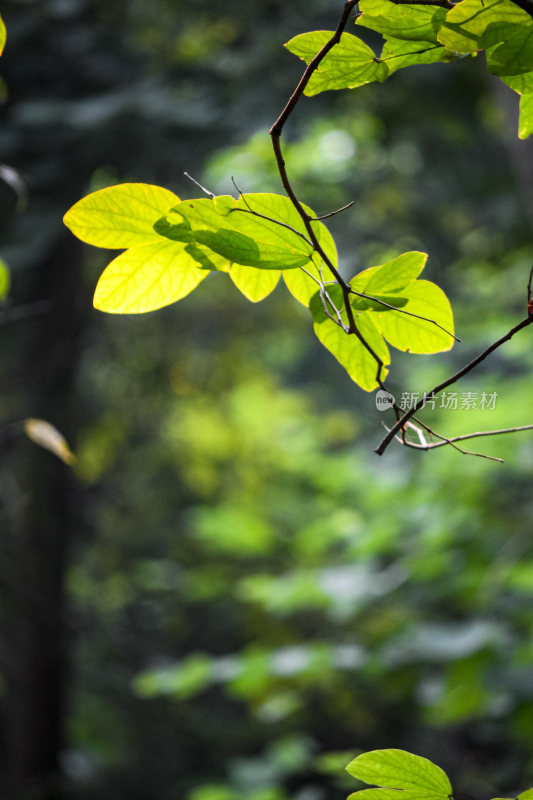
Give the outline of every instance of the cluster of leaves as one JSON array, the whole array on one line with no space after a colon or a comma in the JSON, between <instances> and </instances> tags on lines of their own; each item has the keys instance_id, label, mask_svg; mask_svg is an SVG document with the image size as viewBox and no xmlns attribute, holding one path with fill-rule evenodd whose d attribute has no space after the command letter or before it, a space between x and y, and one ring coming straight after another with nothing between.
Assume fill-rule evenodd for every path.
<instances>
[{"instance_id":1,"label":"cluster of leaves","mask_svg":"<svg viewBox=\"0 0 533 800\"><path fill-rule=\"evenodd\" d=\"M452 797L452 787L446 773L439 767L427 759L399 749L369 751L358 756L345 768L355 778L380 788L362 790L352 793L347 800L394 800L398 797L402 800L447 800ZM516 800L533 800L533 790L531 788L517 795ZM501 797L494 800L503 800Z\"/></svg>"},{"instance_id":2,"label":"cluster of leaves","mask_svg":"<svg viewBox=\"0 0 533 800\"><path fill-rule=\"evenodd\" d=\"M114 313L143 313L173 303L190 293L212 271L228 272L234 283L251 302L262 300L276 287L281 275L292 295L312 312L316 334L358 384L368 391L378 386L375 359L359 339L345 337L347 323L340 285L323 279L327 267L308 238L303 221L288 198L273 194L241 195L236 201L231 195L182 201L164 188L142 184L124 184L94 192L78 202L65 214L65 224L82 240L97 247L129 248L110 263L97 284L94 302L97 309ZM386 342L401 350L424 354L451 348L453 320L447 297L434 283L417 280L428 257L420 252L408 252L387 263L364 270L350 281L353 313L364 337L383 362L382 379L390 360ZM337 267L336 245L325 225L307 208L316 237L329 261Z\"/></svg>"},{"instance_id":3,"label":"cluster of leaves","mask_svg":"<svg viewBox=\"0 0 533 800\"><path fill-rule=\"evenodd\" d=\"M235 284L252 303L262 300L273 291L281 275L293 296L310 309L318 338L362 388L369 391L383 385L390 362L388 345L415 353L434 353L450 349L454 341L452 312L445 294L432 283L417 280L427 257L424 253L408 252L391 262L366 269L341 286L335 244L327 229L313 211L292 198L267 193L182 200L162 187L128 183L96 192L79 201L65 216L65 224L83 241L97 246L127 250L112 261L101 277L95 293L95 307L113 313L141 313L161 308L189 294L212 271L227 271ZM533 51L530 44L533 17L509 0L465 0L450 8L428 5L395 4L390 0L361 0L357 23L383 35L385 42L379 59L360 38L344 32L311 74L305 90L310 96L329 89L355 88L371 81L383 81L400 67L446 61L486 49L489 69L523 95L520 134L525 137L533 124L533 104L529 115ZM333 31L317 31L296 36L285 46L309 65L335 37Z\"/></svg>"},{"instance_id":4,"label":"cluster of leaves","mask_svg":"<svg viewBox=\"0 0 533 800\"><path fill-rule=\"evenodd\" d=\"M385 40L379 58L359 37L343 32L339 45L323 61L309 82L305 94L314 95L326 90L339 89L351 89L373 81L382 82L400 68L416 65L452 61L460 57L477 55L485 50L488 71L499 77L521 96L519 134L520 138L527 138L533 131L533 16L510 0L463 0L454 6L396 4L391 0L361 0L359 6L361 13L356 24L381 34ZM309 63L332 36L334 31L317 31L296 36L286 44L287 50Z\"/></svg>"}]
</instances>

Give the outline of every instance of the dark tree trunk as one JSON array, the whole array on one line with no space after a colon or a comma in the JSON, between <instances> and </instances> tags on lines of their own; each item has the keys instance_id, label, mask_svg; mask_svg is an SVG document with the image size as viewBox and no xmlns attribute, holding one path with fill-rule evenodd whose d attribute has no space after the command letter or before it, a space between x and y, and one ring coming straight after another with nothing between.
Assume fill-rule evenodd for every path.
<instances>
[{"instance_id":1,"label":"dark tree trunk","mask_svg":"<svg viewBox=\"0 0 533 800\"><path fill-rule=\"evenodd\" d=\"M8 595L4 660L7 695L3 720L3 735L11 797L32 797L41 800L59 797L58 764L64 714L67 629L64 585L69 546L76 524L73 512L75 485L70 469L55 456L19 435L5 467L11 470L18 489L19 506L13 516L14 521L7 533L6 588ZM65 233L31 277L31 294L24 302L46 299L50 304L47 312L31 319L13 323L24 328L19 378L18 399L22 415L45 418L72 439L75 427L73 388L81 330L81 318L75 298L79 293L79 246Z\"/></svg>"}]
</instances>

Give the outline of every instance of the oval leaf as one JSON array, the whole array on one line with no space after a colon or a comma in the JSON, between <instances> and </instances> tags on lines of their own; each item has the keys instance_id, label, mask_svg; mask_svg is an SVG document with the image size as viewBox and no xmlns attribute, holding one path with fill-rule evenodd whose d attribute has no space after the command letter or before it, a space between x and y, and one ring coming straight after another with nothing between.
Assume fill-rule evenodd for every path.
<instances>
[{"instance_id":1,"label":"oval leaf","mask_svg":"<svg viewBox=\"0 0 533 800\"><path fill-rule=\"evenodd\" d=\"M4 49L6 40L6 30L5 25L1 16L0 17L0 55L1 55Z\"/></svg>"},{"instance_id":2,"label":"oval leaf","mask_svg":"<svg viewBox=\"0 0 533 800\"><path fill-rule=\"evenodd\" d=\"M320 341L335 357L354 381L366 391L371 391L379 385L377 379L378 365L376 360L355 334L349 334L325 314L323 302L319 293L315 293L310 304L310 308L313 315L315 333ZM383 363L380 376L383 381L388 373L387 367L390 363L390 358L387 346L372 320L370 316L371 312L366 311L356 315L356 324L361 334L368 344ZM342 294L339 287L333 287L327 290L338 310L343 309Z\"/></svg>"},{"instance_id":3,"label":"oval leaf","mask_svg":"<svg viewBox=\"0 0 533 800\"><path fill-rule=\"evenodd\" d=\"M88 195L76 203L64 216L64 223L78 238L87 243L99 247L113 249L121 249L154 241L161 237L154 230L154 225L179 199L175 194L162 187L139 183L126 183L103 189Z\"/></svg>"},{"instance_id":4,"label":"oval leaf","mask_svg":"<svg viewBox=\"0 0 533 800\"><path fill-rule=\"evenodd\" d=\"M254 269L256 268L237 265L233 265L230 270L230 276L233 282L246 298L252 302L258 302L264 299L275 289L281 275L281 271Z\"/></svg>"},{"instance_id":5,"label":"oval leaf","mask_svg":"<svg viewBox=\"0 0 533 800\"><path fill-rule=\"evenodd\" d=\"M284 281L291 294L304 306L309 307L310 300L316 292L320 282L320 276L314 264L306 268L307 272L302 269L292 270L287 270L282 273Z\"/></svg>"},{"instance_id":6,"label":"oval leaf","mask_svg":"<svg viewBox=\"0 0 533 800\"><path fill-rule=\"evenodd\" d=\"M399 312L371 312L374 323L389 344L400 350L421 354L426 354L450 350L454 343L454 338L433 323L437 323L452 334L454 330L453 314L448 300L444 292L433 283L421 280L415 280L402 289L402 294L409 299L403 307L403 311L418 315L432 321L427 321Z\"/></svg>"},{"instance_id":7,"label":"oval leaf","mask_svg":"<svg viewBox=\"0 0 533 800\"><path fill-rule=\"evenodd\" d=\"M363 291L373 295L380 293L392 294L403 289L411 281L417 278L424 268L429 255L419 251L412 251L403 254L392 260L380 266L370 275Z\"/></svg>"},{"instance_id":8,"label":"oval leaf","mask_svg":"<svg viewBox=\"0 0 533 800\"><path fill-rule=\"evenodd\" d=\"M404 4L400 6L389 0L360 0L359 6L362 13L356 24L369 28L380 33L384 36L416 41L436 42L436 35L447 13L445 9L430 5L421 5L411 6Z\"/></svg>"},{"instance_id":9,"label":"oval leaf","mask_svg":"<svg viewBox=\"0 0 533 800\"><path fill-rule=\"evenodd\" d=\"M377 59L373 51L360 38L344 32L339 42L323 59L311 78L305 90L305 95L312 96L327 90L351 89L373 81L384 81L388 75L388 67ZM284 45L287 49L308 64L334 35L334 31L316 31L296 36Z\"/></svg>"},{"instance_id":10,"label":"oval leaf","mask_svg":"<svg viewBox=\"0 0 533 800\"><path fill-rule=\"evenodd\" d=\"M389 749L371 751L360 755L351 762L346 768L349 773L360 780L382 787L402 789L427 791L432 794L451 795L452 788L446 773L440 768L427 759L399 749Z\"/></svg>"},{"instance_id":11,"label":"oval leaf","mask_svg":"<svg viewBox=\"0 0 533 800\"><path fill-rule=\"evenodd\" d=\"M190 293L209 273L205 270L198 269L196 260L188 253L186 244L161 240L132 248L119 256L110 263L101 276L96 288L93 305L98 309L110 313L145 313L173 303Z\"/></svg>"},{"instance_id":12,"label":"oval leaf","mask_svg":"<svg viewBox=\"0 0 533 800\"><path fill-rule=\"evenodd\" d=\"M443 800L449 795L441 793L433 793L425 789L415 790L417 789L408 790L385 788L373 788L371 789L365 789L352 793L346 800Z\"/></svg>"}]
</instances>

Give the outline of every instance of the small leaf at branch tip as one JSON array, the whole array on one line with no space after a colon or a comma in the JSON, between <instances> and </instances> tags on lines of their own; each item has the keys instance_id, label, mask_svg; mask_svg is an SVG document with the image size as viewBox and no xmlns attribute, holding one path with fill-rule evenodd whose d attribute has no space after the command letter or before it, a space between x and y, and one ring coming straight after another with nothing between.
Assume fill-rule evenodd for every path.
<instances>
[{"instance_id":1,"label":"small leaf at branch tip","mask_svg":"<svg viewBox=\"0 0 533 800\"><path fill-rule=\"evenodd\" d=\"M366 752L357 757L345 768L351 775L365 782L381 787L386 791L395 790L406 790L405 800L414 792L420 797L420 792L427 798L440 796L443 800L452 794L452 788L446 773L439 767L427 759L399 749L388 749ZM383 797L383 800L390 800L390 798ZM379 798L377 793L373 796Z\"/></svg>"},{"instance_id":2,"label":"small leaf at branch tip","mask_svg":"<svg viewBox=\"0 0 533 800\"><path fill-rule=\"evenodd\" d=\"M70 466L75 462L76 458L74 454L70 449L63 435L50 423L44 420L36 418L29 418L24 421L24 430L29 439L41 447L50 451L66 464Z\"/></svg>"}]
</instances>

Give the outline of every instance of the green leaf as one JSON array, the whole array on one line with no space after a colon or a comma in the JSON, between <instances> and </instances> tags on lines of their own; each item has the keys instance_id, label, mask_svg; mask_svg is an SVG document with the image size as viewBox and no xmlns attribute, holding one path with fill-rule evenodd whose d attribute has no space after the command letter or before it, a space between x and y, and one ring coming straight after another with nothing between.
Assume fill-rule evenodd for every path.
<instances>
[{"instance_id":1,"label":"green leaf","mask_svg":"<svg viewBox=\"0 0 533 800\"><path fill-rule=\"evenodd\" d=\"M275 288L278 283L281 273L280 271L256 269L252 267L237 265L233 265L230 269L230 276L235 285L247 299L253 302L257 302L262 300L268 296Z\"/></svg>"},{"instance_id":2,"label":"green leaf","mask_svg":"<svg viewBox=\"0 0 533 800\"><path fill-rule=\"evenodd\" d=\"M397 5L389 0L360 0L359 7L363 13L357 20L357 24L371 29L380 33L385 37L417 41L436 42L436 35L447 13L445 9L429 5L410 6L406 5Z\"/></svg>"},{"instance_id":3,"label":"green leaf","mask_svg":"<svg viewBox=\"0 0 533 800\"><path fill-rule=\"evenodd\" d=\"M504 76L518 75L530 72L533 68L533 25L525 27L516 24L516 31L507 37L506 41L487 52L487 67L492 74Z\"/></svg>"},{"instance_id":4,"label":"green leaf","mask_svg":"<svg viewBox=\"0 0 533 800\"><path fill-rule=\"evenodd\" d=\"M98 309L110 313L143 313L157 309L170 304L189 294L209 273L204 270L198 269L196 261L184 243L170 242L159 237L159 241L134 247L121 254L110 263L101 276L96 288L93 305Z\"/></svg>"},{"instance_id":5,"label":"green leaf","mask_svg":"<svg viewBox=\"0 0 533 800\"><path fill-rule=\"evenodd\" d=\"M311 274L307 274L303 269L293 270L287 270L282 273L284 281L292 295L301 303L305 306L309 307L310 300L317 290L317 281L320 281L320 275L313 263L306 270ZM312 274L316 279L315 281L311 276Z\"/></svg>"},{"instance_id":6,"label":"green leaf","mask_svg":"<svg viewBox=\"0 0 533 800\"><path fill-rule=\"evenodd\" d=\"M162 187L139 183L128 183L106 188L90 194L78 201L64 216L64 223L78 238L89 244L104 248L120 249L155 241L160 238L154 228L154 224L168 209L180 200L176 195Z\"/></svg>"},{"instance_id":7,"label":"green leaf","mask_svg":"<svg viewBox=\"0 0 533 800\"><path fill-rule=\"evenodd\" d=\"M427 759L399 749L387 749L367 752L362 754L353 760L346 768L351 775L365 782L382 787L429 792L432 795L451 795L452 788L448 778L444 771Z\"/></svg>"},{"instance_id":8,"label":"green leaf","mask_svg":"<svg viewBox=\"0 0 533 800\"><path fill-rule=\"evenodd\" d=\"M311 96L327 90L351 89L373 81L383 82L388 77L388 67L377 59L374 53L362 40L348 33L343 33L339 43L327 54L313 74L305 90L306 95ZM284 46L308 64L330 39L334 35L334 31L316 31L295 36Z\"/></svg>"},{"instance_id":9,"label":"green leaf","mask_svg":"<svg viewBox=\"0 0 533 800\"><path fill-rule=\"evenodd\" d=\"M530 788L522 792L517 796L517 800L533 800L533 788Z\"/></svg>"},{"instance_id":10,"label":"green leaf","mask_svg":"<svg viewBox=\"0 0 533 800\"><path fill-rule=\"evenodd\" d=\"M11 281L9 269L3 259L0 259L0 301L4 300L9 290Z\"/></svg>"},{"instance_id":11,"label":"green leaf","mask_svg":"<svg viewBox=\"0 0 533 800\"><path fill-rule=\"evenodd\" d=\"M472 53L480 49L484 49L505 41L516 31L516 25L522 27L531 25L533 21L529 14L521 9L510 0L463 0L448 12L440 30L438 34L438 40L448 49L460 53Z\"/></svg>"},{"instance_id":12,"label":"green leaf","mask_svg":"<svg viewBox=\"0 0 533 800\"><path fill-rule=\"evenodd\" d=\"M380 292L384 292L391 294L404 289L410 282L418 277L423 270L428 257L427 254L419 251L410 251L399 256L384 264L379 266L371 275L365 285L364 291L374 295Z\"/></svg>"},{"instance_id":13,"label":"green leaf","mask_svg":"<svg viewBox=\"0 0 533 800\"><path fill-rule=\"evenodd\" d=\"M4 49L6 41L6 30L5 25L1 16L0 17L0 55L1 55Z\"/></svg>"},{"instance_id":14,"label":"green leaf","mask_svg":"<svg viewBox=\"0 0 533 800\"><path fill-rule=\"evenodd\" d=\"M355 382L367 391L371 391L378 386L377 375L378 366L376 361L354 333L349 335L330 319L325 312L323 303L318 291L311 300L310 307L314 320L314 330L319 340L335 357ZM370 316L371 312L365 311L355 315L356 323L361 334L375 353L382 361L384 365L381 371L382 382L388 373L387 367L390 363L388 348L373 322ZM328 287L328 293L337 309L341 310L343 306L342 291L339 286Z\"/></svg>"},{"instance_id":15,"label":"green leaf","mask_svg":"<svg viewBox=\"0 0 533 800\"><path fill-rule=\"evenodd\" d=\"M520 102L519 133L519 139L526 139L533 131L533 93L522 95Z\"/></svg>"},{"instance_id":16,"label":"green leaf","mask_svg":"<svg viewBox=\"0 0 533 800\"><path fill-rule=\"evenodd\" d=\"M451 349L454 342L453 338L431 322L419 319L408 314L372 311L372 320L388 343L400 350L421 354L445 351ZM433 320L452 334L454 329L452 311L447 297L439 287L430 282L418 280L412 282L401 291L409 300L402 310Z\"/></svg>"},{"instance_id":17,"label":"green leaf","mask_svg":"<svg viewBox=\"0 0 533 800\"><path fill-rule=\"evenodd\" d=\"M408 298L397 295L386 295L378 293L372 293L372 297L376 299L358 297L350 303L355 310L363 310L370 309L384 312L384 313L392 311L395 308L401 308L409 302ZM391 306L394 308L389 308L386 306Z\"/></svg>"},{"instance_id":18,"label":"green leaf","mask_svg":"<svg viewBox=\"0 0 533 800\"><path fill-rule=\"evenodd\" d=\"M504 83L516 92L520 94L526 94L533 93L533 70L522 74L499 76Z\"/></svg>"},{"instance_id":19,"label":"green leaf","mask_svg":"<svg viewBox=\"0 0 533 800\"><path fill-rule=\"evenodd\" d=\"M381 55L380 60L387 65L390 75L401 68L422 64L429 64L441 61L449 61L454 59L456 55L443 47L442 45L423 42L418 42L389 38L385 43Z\"/></svg>"},{"instance_id":20,"label":"green leaf","mask_svg":"<svg viewBox=\"0 0 533 800\"><path fill-rule=\"evenodd\" d=\"M425 789L415 790L391 788L374 788L360 790L349 795L348 800L441 800L449 796L442 793L431 792Z\"/></svg>"},{"instance_id":21,"label":"green leaf","mask_svg":"<svg viewBox=\"0 0 533 800\"><path fill-rule=\"evenodd\" d=\"M312 258L319 259L308 239L308 233L300 216L289 199L284 196L266 193L243 195L236 201L229 196L219 197L214 200L202 199L185 201L173 207L167 215L156 223L155 228L162 235L178 241L193 242L203 250L207 248L225 260L227 267L234 264L265 269L292 269L313 264ZM319 221L311 223L318 240L334 265L338 262L335 245L326 227ZM311 209L304 207L311 218L316 216Z\"/></svg>"}]
</instances>

